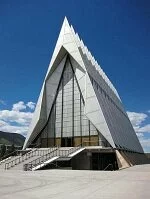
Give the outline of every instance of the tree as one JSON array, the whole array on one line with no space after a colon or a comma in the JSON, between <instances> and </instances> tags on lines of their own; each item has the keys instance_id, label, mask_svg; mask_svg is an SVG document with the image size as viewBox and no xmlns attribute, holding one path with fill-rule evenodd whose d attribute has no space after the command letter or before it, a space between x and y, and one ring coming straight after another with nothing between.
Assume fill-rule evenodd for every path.
<instances>
[{"instance_id":1,"label":"tree","mask_svg":"<svg viewBox=\"0 0 150 199\"><path fill-rule=\"evenodd\" d=\"M13 143L8 150L7 154L8 153L9 154L15 151L15 147Z\"/></svg>"},{"instance_id":2,"label":"tree","mask_svg":"<svg viewBox=\"0 0 150 199\"><path fill-rule=\"evenodd\" d=\"M3 144L1 146L1 151L0 156L3 157L5 155L6 151L6 146L7 145Z\"/></svg>"}]
</instances>

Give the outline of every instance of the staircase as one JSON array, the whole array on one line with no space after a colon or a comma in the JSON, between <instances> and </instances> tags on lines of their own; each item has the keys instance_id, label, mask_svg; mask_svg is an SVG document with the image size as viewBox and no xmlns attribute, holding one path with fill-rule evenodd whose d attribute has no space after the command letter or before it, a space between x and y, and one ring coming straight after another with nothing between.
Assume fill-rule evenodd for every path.
<instances>
[{"instance_id":1,"label":"staircase","mask_svg":"<svg viewBox=\"0 0 150 199\"><path fill-rule=\"evenodd\" d=\"M23 169L23 165L38 158L39 157L40 157L49 153L57 149L57 147L53 147L51 148L37 148L33 149L27 153L23 155L19 155L10 160L6 161L5 164L5 170L11 169L16 170L21 170Z\"/></svg>"},{"instance_id":2,"label":"staircase","mask_svg":"<svg viewBox=\"0 0 150 199\"><path fill-rule=\"evenodd\" d=\"M11 156L1 161L0 162L0 169L5 169L5 164L9 162L14 160L20 156Z\"/></svg>"},{"instance_id":3,"label":"staircase","mask_svg":"<svg viewBox=\"0 0 150 199\"><path fill-rule=\"evenodd\" d=\"M52 163L52 162L57 160L57 159L61 158L61 161L64 161L62 160L67 158L70 159L77 154L84 150L86 148L78 147L61 147L57 149L58 150L53 151L50 153L44 155L26 164L24 164L24 168L22 168L26 171L34 171L40 169L44 167L48 164Z\"/></svg>"},{"instance_id":4,"label":"staircase","mask_svg":"<svg viewBox=\"0 0 150 199\"><path fill-rule=\"evenodd\" d=\"M27 153L23 155L14 156L10 158L7 158L7 160L4 160L3 163L0 163L0 169L11 170L17 170L32 171L37 170L43 167L59 158L63 159L66 158L70 159L77 154L84 150L86 148L78 147L53 147L49 148L37 148L33 149Z\"/></svg>"}]
</instances>

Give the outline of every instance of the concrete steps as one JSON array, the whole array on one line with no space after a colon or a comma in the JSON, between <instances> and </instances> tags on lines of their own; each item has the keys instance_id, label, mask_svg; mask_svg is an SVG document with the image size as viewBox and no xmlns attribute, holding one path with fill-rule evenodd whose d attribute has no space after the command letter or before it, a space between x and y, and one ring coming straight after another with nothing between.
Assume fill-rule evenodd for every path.
<instances>
[{"instance_id":1,"label":"concrete steps","mask_svg":"<svg viewBox=\"0 0 150 199\"><path fill-rule=\"evenodd\" d=\"M64 148L66 147L61 147L59 148L55 151L54 151L52 155L48 160L45 156L45 161L43 158L43 160L40 164L36 165L32 168L32 171L34 171L42 168L55 161L58 159L60 160L61 158L61 161L64 161L64 159L68 158L70 159L76 155L84 150L85 148L68 147ZM34 161L31 163L34 164ZM65 152L66 150L66 154Z\"/></svg>"},{"instance_id":2,"label":"concrete steps","mask_svg":"<svg viewBox=\"0 0 150 199\"><path fill-rule=\"evenodd\" d=\"M57 148L52 147L54 148L45 148L33 149L29 152L24 155L20 156L16 156L16 157L12 159L7 161L4 165L6 165L3 168L7 167L5 168L9 169L16 170L23 170L23 165L28 163L34 160L51 152Z\"/></svg>"},{"instance_id":3,"label":"concrete steps","mask_svg":"<svg viewBox=\"0 0 150 199\"><path fill-rule=\"evenodd\" d=\"M63 162L63 158L70 158L70 159L85 149L86 148L76 147L62 147L56 148L58 147L53 147L51 148L45 148L33 149L29 152L24 155L20 156L16 156L11 159L11 158L2 163L2 165L0 165L0 168L5 169L5 168L11 170L24 170L24 166L25 167L27 168L27 171L31 164L32 166L32 170L36 170L43 167L61 157ZM27 167L26 166L27 164Z\"/></svg>"},{"instance_id":4,"label":"concrete steps","mask_svg":"<svg viewBox=\"0 0 150 199\"><path fill-rule=\"evenodd\" d=\"M0 162L0 169L5 169L5 164L16 159L17 158L21 156L10 156L10 157L5 159Z\"/></svg>"},{"instance_id":5,"label":"concrete steps","mask_svg":"<svg viewBox=\"0 0 150 199\"><path fill-rule=\"evenodd\" d=\"M41 156L33 156L35 157L31 157L31 158L24 161L19 164L15 165L14 166L14 167L9 168L12 170L23 170L23 168L24 164L28 164L29 162L33 161L39 157Z\"/></svg>"}]
</instances>

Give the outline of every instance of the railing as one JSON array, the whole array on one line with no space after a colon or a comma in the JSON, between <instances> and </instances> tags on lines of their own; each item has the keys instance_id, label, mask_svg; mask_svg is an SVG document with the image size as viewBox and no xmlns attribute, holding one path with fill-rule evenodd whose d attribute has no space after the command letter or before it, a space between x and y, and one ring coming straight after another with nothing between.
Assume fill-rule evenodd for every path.
<instances>
[{"instance_id":1,"label":"railing","mask_svg":"<svg viewBox=\"0 0 150 199\"><path fill-rule=\"evenodd\" d=\"M32 168L43 163L47 160L55 156L58 156L56 154L57 150L58 149L51 151L51 152L44 155L26 164L24 164L23 169L24 171L28 171L33 169Z\"/></svg>"},{"instance_id":2,"label":"railing","mask_svg":"<svg viewBox=\"0 0 150 199\"><path fill-rule=\"evenodd\" d=\"M35 150L33 150L29 152L22 156L20 156L13 160L7 163L5 163L5 169L8 169L14 166L19 164L24 161L34 156L37 150L36 148Z\"/></svg>"},{"instance_id":3,"label":"railing","mask_svg":"<svg viewBox=\"0 0 150 199\"><path fill-rule=\"evenodd\" d=\"M4 160L8 160L11 156L13 156L17 155L18 151L16 151L18 150L14 151L2 157L0 161L0 164L4 162L6 161Z\"/></svg>"},{"instance_id":4,"label":"railing","mask_svg":"<svg viewBox=\"0 0 150 199\"><path fill-rule=\"evenodd\" d=\"M74 147L67 150L60 149L56 149L56 150L51 152L36 159L24 165L23 168L24 171L30 171L35 167L42 164L46 161L54 157L67 157L71 154L75 152L81 148L79 145L78 147Z\"/></svg>"},{"instance_id":5,"label":"railing","mask_svg":"<svg viewBox=\"0 0 150 199\"><path fill-rule=\"evenodd\" d=\"M112 164L108 164L105 168L104 171L110 167L111 167L112 171L113 169L113 165Z\"/></svg>"},{"instance_id":6,"label":"railing","mask_svg":"<svg viewBox=\"0 0 150 199\"><path fill-rule=\"evenodd\" d=\"M68 155L69 155L73 153L74 153L81 148L81 144L77 146L69 149L68 151Z\"/></svg>"},{"instance_id":7,"label":"railing","mask_svg":"<svg viewBox=\"0 0 150 199\"><path fill-rule=\"evenodd\" d=\"M20 164L20 163L25 161L25 160L29 159L34 156L42 156L46 154L51 152L51 151L55 149L53 148L46 149L44 150L39 150L37 147L36 149L29 152L24 155L17 158L7 163L5 163L5 169L8 169L16 165Z\"/></svg>"}]
</instances>

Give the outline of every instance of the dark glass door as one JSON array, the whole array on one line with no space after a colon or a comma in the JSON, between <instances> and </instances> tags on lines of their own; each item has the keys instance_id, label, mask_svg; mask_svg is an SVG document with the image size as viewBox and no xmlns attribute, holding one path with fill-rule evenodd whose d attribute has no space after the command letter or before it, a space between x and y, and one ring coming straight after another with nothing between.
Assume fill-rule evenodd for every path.
<instances>
[{"instance_id":1,"label":"dark glass door","mask_svg":"<svg viewBox=\"0 0 150 199\"><path fill-rule=\"evenodd\" d=\"M72 145L72 138L71 137L67 137L67 147L71 147Z\"/></svg>"},{"instance_id":2,"label":"dark glass door","mask_svg":"<svg viewBox=\"0 0 150 199\"><path fill-rule=\"evenodd\" d=\"M61 147L72 147L73 145L72 144L72 140L74 140L70 137L62 137L61 142Z\"/></svg>"}]
</instances>

